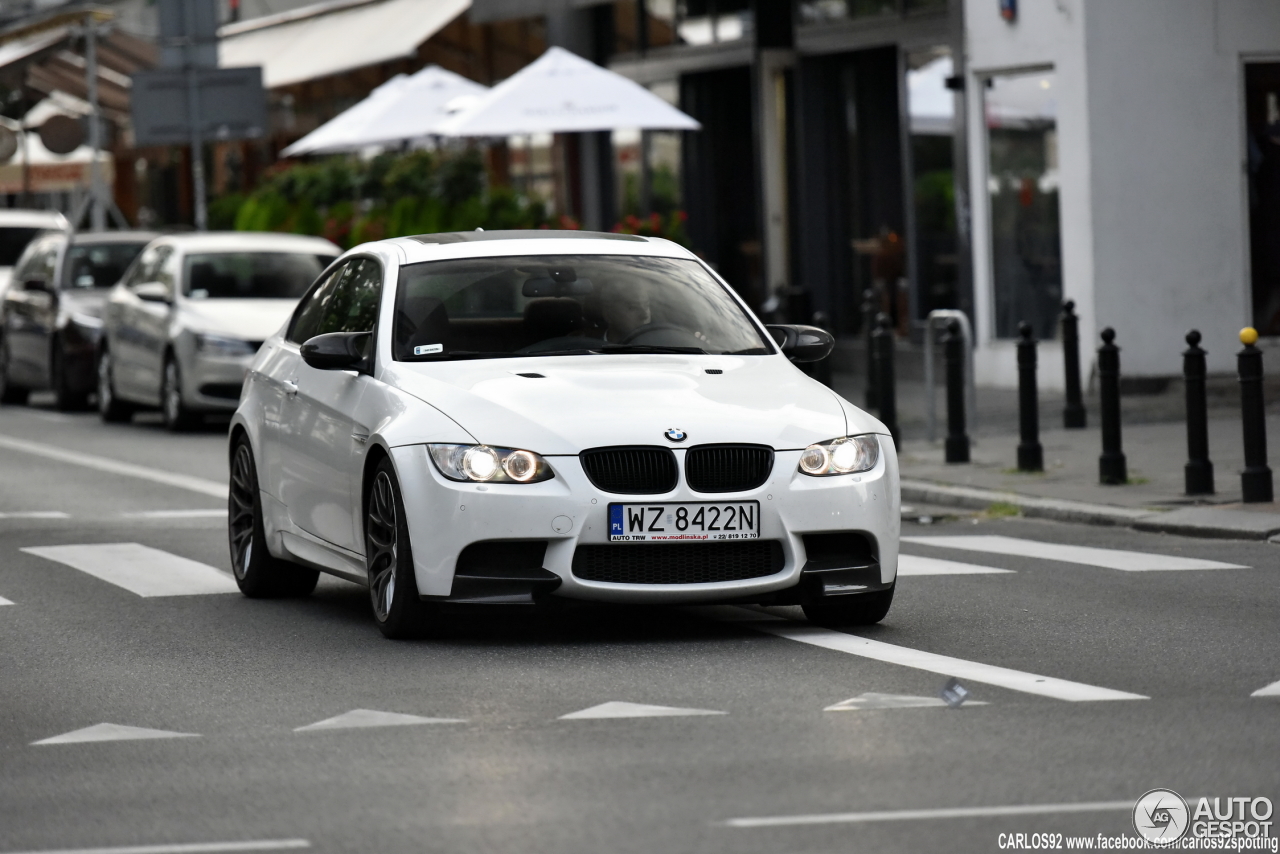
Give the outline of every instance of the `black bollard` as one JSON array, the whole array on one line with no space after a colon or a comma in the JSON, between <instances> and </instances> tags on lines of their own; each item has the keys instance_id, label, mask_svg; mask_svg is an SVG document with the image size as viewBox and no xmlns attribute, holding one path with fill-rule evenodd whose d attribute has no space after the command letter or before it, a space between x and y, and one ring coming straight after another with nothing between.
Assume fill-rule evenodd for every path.
<instances>
[{"instance_id":1,"label":"black bollard","mask_svg":"<svg viewBox=\"0 0 1280 854\"><path fill-rule=\"evenodd\" d=\"M896 446L900 446L900 433L896 419L896 402L894 368L895 338L889 315L885 313L878 313L876 320L876 329L873 335L875 340L879 412L880 420L885 424L894 440Z\"/></svg>"},{"instance_id":2,"label":"black bollard","mask_svg":"<svg viewBox=\"0 0 1280 854\"><path fill-rule=\"evenodd\" d=\"M864 292L864 300L861 308L867 344L867 377L865 395L865 405L868 410L875 409L878 405L878 370L876 364L876 348L874 335L876 327L877 314L876 295L873 289L868 288Z\"/></svg>"},{"instance_id":3,"label":"black bollard","mask_svg":"<svg viewBox=\"0 0 1280 854\"><path fill-rule=\"evenodd\" d=\"M1098 350L1098 374L1100 385L1100 400L1102 440L1102 453L1099 459L1100 483L1108 485L1118 485L1127 483L1127 462L1122 450L1121 431L1119 381L1120 368L1119 359L1120 348L1114 345L1115 331L1108 326L1101 333L1103 344Z\"/></svg>"},{"instance_id":4,"label":"black bollard","mask_svg":"<svg viewBox=\"0 0 1280 854\"><path fill-rule=\"evenodd\" d=\"M1082 429L1086 427L1087 415L1082 399L1079 359L1079 340L1078 327L1079 319L1074 312L1075 303L1069 299L1063 305L1061 320L1066 398L1066 404L1063 411L1064 427L1068 429Z\"/></svg>"},{"instance_id":5,"label":"black bollard","mask_svg":"<svg viewBox=\"0 0 1280 854\"><path fill-rule=\"evenodd\" d=\"M950 463L966 463L970 461L970 440L966 433L965 414L965 367L966 349L964 340L960 333L960 323L953 319L948 322L942 341L944 347L948 432L945 442L945 462Z\"/></svg>"},{"instance_id":6,"label":"black bollard","mask_svg":"<svg viewBox=\"0 0 1280 854\"><path fill-rule=\"evenodd\" d=\"M1017 355L1019 379L1019 403L1020 443L1017 449L1017 466L1020 471L1036 472L1043 471L1043 451L1038 436L1037 354L1036 349L1037 343L1032 334L1032 326L1024 322L1019 325L1020 339L1017 344Z\"/></svg>"},{"instance_id":7,"label":"black bollard","mask_svg":"<svg viewBox=\"0 0 1280 854\"><path fill-rule=\"evenodd\" d=\"M1262 352L1254 346L1258 336L1255 329L1248 327L1241 331L1240 340L1245 346L1237 355L1238 374L1241 392L1242 419L1245 461L1245 468L1241 475L1243 501L1247 503L1269 502L1273 500L1272 473L1267 463L1265 414L1263 396L1263 379Z\"/></svg>"},{"instance_id":8,"label":"black bollard","mask_svg":"<svg viewBox=\"0 0 1280 854\"><path fill-rule=\"evenodd\" d=\"M1206 351L1199 347L1202 335L1194 328L1186 334L1185 339L1189 347L1183 353L1183 364L1186 404L1188 460L1184 468L1186 495L1214 494L1214 466L1209 459L1206 390Z\"/></svg>"}]
</instances>

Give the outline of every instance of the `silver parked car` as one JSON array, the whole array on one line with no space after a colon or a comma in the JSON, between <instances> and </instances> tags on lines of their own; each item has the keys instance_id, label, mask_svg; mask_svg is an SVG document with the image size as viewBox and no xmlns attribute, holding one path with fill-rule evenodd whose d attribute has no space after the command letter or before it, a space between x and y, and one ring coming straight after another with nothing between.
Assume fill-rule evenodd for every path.
<instances>
[{"instance_id":1,"label":"silver parked car","mask_svg":"<svg viewBox=\"0 0 1280 854\"><path fill-rule=\"evenodd\" d=\"M299 298L340 251L331 242L319 238L269 233L228 232L166 236L153 242L141 254L108 298L98 356L98 403L104 421L126 421L138 407L159 407L168 428L178 430L193 425L204 413L236 410L246 370L260 345L288 319Z\"/></svg>"}]
</instances>

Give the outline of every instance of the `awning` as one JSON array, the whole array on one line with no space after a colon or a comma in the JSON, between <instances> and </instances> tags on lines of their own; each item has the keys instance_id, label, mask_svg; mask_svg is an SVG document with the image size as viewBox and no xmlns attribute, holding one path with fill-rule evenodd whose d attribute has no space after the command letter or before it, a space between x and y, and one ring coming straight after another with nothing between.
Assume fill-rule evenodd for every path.
<instances>
[{"instance_id":1,"label":"awning","mask_svg":"<svg viewBox=\"0 0 1280 854\"><path fill-rule=\"evenodd\" d=\"M637 83L559 47L552 47L540 58L490 90L439 128L440 135L468 137L601 131L626 128L682 130L700 130L698 122Z\"/></svg>"},{"instance_id":2,"label":"awning","mask_svg":"<svg viewBox=\"0 0 1280 854\"><path fill-rule=\"evenodd\" d=\"M219 59L221 67L263 66L265 87L274 88L324 77L362 67L413 56L421 44L468 9L472 0L339 0L305 7L220 28Z\"/></svg>"},{"instance_id":3,"label":"awning","mask_svg":"<svg viewBox=\"0 0 1280 854\"><path fill-rule=\"evenodd\" d=\"M56 155L46 150L37 133L26 133L26 152L30 158L30 164L26 178L32 193L63 192L89 189L91 181L91 164L94 158L94 151L84 144L68 155ZM0 193L19 194L24 189L23 148L20 144L18 151L12 159L0 165ZM98 152L97 159L108 187L114 183L114 161L108 152Z\"/></svg>"},{"instance_id":4,"label":"awning","mask_svg":"<svg viewBox=\"0 0 1280 854\"><path fill-rule=\"evenodd\" d=\"M54 45L68 36L68 30L64 27L59 27L42 33L18 40L8 42L0 45L0 69L27 58L41 50Z\"/></svg>"}]
</instances>

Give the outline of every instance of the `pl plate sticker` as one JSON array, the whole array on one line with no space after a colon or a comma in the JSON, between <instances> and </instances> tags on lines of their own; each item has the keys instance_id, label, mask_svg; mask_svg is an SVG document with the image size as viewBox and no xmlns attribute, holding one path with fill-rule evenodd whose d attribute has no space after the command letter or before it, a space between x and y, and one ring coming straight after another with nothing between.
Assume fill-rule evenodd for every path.
<instances>
[{"instance_id":1,"label":"pl plate sticker","mask_svg":"<svg viewBox=\"0 0 1280 854\"><path fill-rule=\"evenodd\" d=\"M443 344L431 344L429 345L421 345L415 346L413 351L415 356L439 353L443 351Z\"/></svg>"}]
</instances>

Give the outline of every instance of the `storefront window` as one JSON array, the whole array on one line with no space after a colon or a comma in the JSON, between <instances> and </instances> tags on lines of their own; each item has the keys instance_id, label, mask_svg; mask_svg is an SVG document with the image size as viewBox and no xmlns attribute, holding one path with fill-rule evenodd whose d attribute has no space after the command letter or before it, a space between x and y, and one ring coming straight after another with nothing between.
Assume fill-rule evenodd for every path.
<instances>
[{"instance_id":1,"label":"storefront window","mask_svg":"<svg viewBox=\"0 0 1280 854\"><path fill-rule=\"evenodd\" d=\"M682 136L681 132L653 131L642 133L632 128L613 131L614 171L617 182L615 189L618 206L617 214L619 222L629 216L647 217L655 212L665 219L682 208L681 184ZM673 80L652 84L649 88L655 94L678 107L678 86Z\"/></svg>"},{"instance_id":2,"label":"storefront window","mask_svg":"<svg viewBox=\"0 0 1280 854\"><path fill-rule=\"evenodd\" d=\"M870 19L913 14L941 13L947 10L950 0L801 0L798 6L800 23L819 23L835 19Z\"/></svg>"},{"instance_id":3,"label":"storefront window","mask_svg":"<svg viewBox=\"0 0 1280 854\"><path fill-rule=\"evenodd\" d=\"M754 17L749 3L744 0L678 0L676 8L676 29L680 43L696 45L735 41L750 38L754 30Z\"/></svg>"},{"instance_id":4,"label":"storefront window","mask_svg":"<svg viewBox=\"0 0 1280 854\"><path fill-rule=\"evenodd\" d=\"M911 191L914 214L914 240L907 241L914 248L917 286L917 318L922 319L932 310L957 308L958 254L954 184L954 94L945 86L953 67L949 49L942 47L907 54L907 83L913 187Z\"/></svg>"},{"instance_id":5,"label":"storefront window","mask_svg":"<svg viewBox=\"0 0 1280 854\"><path fill-rule=\"evenodd\" d=\"M1057 320L1062 298L1062 280L1056 112L1057 108L1056 77L1052 71L991 76L984 94L985 123L987 131L987 179L991 240L990 251L994 300L996 337L1016 338L1020 322L1030 323L1039 339L1056 337Z\"/></svg>"},{"instance_id":6,"label":"storefront window","mask_svg":"<svg viewBox=\"0 0 1280 854\"><path fill-rule=\"evenodd\" d=\"M1280 238L1280 147L1280 62L1248 63L1245 74L1247 136L1245 158L1247 170L1250 237L1250 265L1252 282L1253 324L1262 335L1280 335Z\"/></svg>"}]
</instances>

